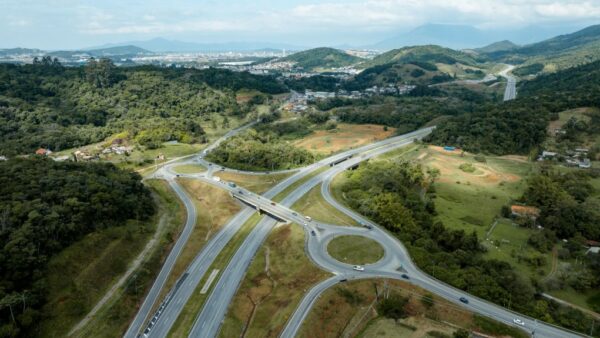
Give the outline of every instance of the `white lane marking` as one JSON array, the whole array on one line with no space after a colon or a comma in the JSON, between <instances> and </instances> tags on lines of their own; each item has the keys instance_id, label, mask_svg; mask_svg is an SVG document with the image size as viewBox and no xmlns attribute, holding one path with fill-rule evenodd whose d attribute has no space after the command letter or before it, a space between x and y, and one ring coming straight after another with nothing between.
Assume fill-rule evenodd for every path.
<instances>
[{"instance_id":1,"label":"white lane marking","mask_svg":"<svg viewBox=\"0 0 600 338\"><path fill-rule=\"evenodd\" d=\"M219 271L219 269L214 269L209 276L206 282L200 292L202 294L206 294L212 283L216 277Z\"/></svg>"}]
</instances>

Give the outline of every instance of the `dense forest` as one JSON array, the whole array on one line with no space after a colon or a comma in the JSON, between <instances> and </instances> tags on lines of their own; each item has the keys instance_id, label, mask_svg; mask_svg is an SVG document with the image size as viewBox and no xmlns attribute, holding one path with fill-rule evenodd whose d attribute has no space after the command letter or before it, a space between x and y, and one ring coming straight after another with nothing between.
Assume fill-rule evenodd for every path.
<instances>
[{"instance_id":1,"label":"dense forest","mask_svg":"<svg viewBox=\"0 0 600 338\"><path fill-rule=\"evenodd\" d=\"M60 162L35 157L28 159L12 159L0 163L0 337L28 336L42 314L40 310L44 303L46 290L45 271L49 259L66 247L97 229L122 225L128 220L146 221L156 210L149 191L141 182L141 177L137 174L120 170L111 164Z\"/></svg>"},{"instance_id":2,"label":"dense forest","mask_svg":"<svg viewBox=\"0 0 600 338\"><path fill-rule=\"evenodd\" d=\"M537 291L530 281L525 280L508 263L496 260L483 258L484 251L475 232L467 233L462 230L450 230L441 223L434 221L435 209L433 201L435 190L434 180L437 175L433 172L425 173L421 167L405 162L379 162L367 163L354 171L346 173L347 179L340 188L352 208L376 221L397 236L408 248L413 258L419 267L434 277L477 296L491 301L508 308L572 329L588 333L593 321L578 310L572 309L536 296Z\"/></svg>"},{"instance_id":3,"label":"dense forest","mask_svg":"<svg viewBox=\"0 0 600 338\"><path fill-rule=\"evenodd\" d=\"M257 90L267 93L280 93L286 91L285 87L273 78L215 69L204 70L146 67L117 68L108 60L92 61L84 67L64 67L55 60L46 58L42 61L22 66L7 64L0 65L0 148L4 156L31 152L42 146L55 151L101 141L110 135L125 131L143 146L155 147L165 141L200 142L204 140L204 131L199 123L210 119L212 113L242 116L252 110L249 105L236 103L235 90L244 88Z\"/></svg>"},{"instance_id":4,"label":"dense forest","mask_svg":"<svg viewBox=\"0 0 600 338\"><path fill-rule=\"evenodd\" d=\"M247 170L267 170L290 169L310 164L314 162L316 158L313 154L303 149L297 148L285 141L282 135L287 134L292 134L298 131L296 128L287 128L283 126L278 127L285 128L280 131L271 131L267 128L255 129L251 129L239 135L233 137L225 141L217 148L208 154L207 159L216 163L232 168ZM277 126L277 124L271 124L271 126Z\"/></svg>"},{"instance_id":5,"label":"dense forest","mask_svg":"<svg viewBox=\"0 0 600 338\"><path fill-rule=\"evenodd\" d=\"M533 80L525 82L519 89L519 96L516 100L501 104L484 104L478 107L474 111L453 117L440 124L427 141L441 145L447 144L461 147L468 151L498 154L506 154L515 153L526 154L543 142L546 136L546 130L549 120L558 118L558 112L568 109L580 107L600 107L600 61L549 75L540 76Z\"/></svg>"}]
</instances>

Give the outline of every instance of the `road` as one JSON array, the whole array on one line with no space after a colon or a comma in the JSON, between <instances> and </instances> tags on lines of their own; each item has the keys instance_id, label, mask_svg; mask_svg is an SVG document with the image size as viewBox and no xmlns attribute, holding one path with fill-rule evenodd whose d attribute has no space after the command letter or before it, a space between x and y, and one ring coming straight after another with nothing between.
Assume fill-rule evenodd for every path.
<instances>
[{"instance_id":1,"label":"road","mask_svg":"<svg viewBox=\"0 0 600 338\"><path fill-rule=\"evenodd\" d=\"M218 254L253 213L252 209L245 208L214 235L195 258L186 271L188 275L181 285L176 290L172 290L172 299L160 314L148 332L150 337L163 337L167 334L190 297ZM431 132L432 128L426 128L421 130L392 138L337 154L296 171L296 173L281 182L264 194L264 198L272 198L292 184L317 169L326 166L335 161L364 152L392 146L397 143L418 138ZM215 167L198 156L197 158L189 158L186 162L174 163L159 169L153 176L157 178L166 178L173 181L177 174L172 170L176 166L187 162L205 164L208 168ZM211 178L212 172L210 171L205 174L195 175L178 175L182 177L195 178L211 184L217 185L225 189L230 189L233 193L240 188L233 189L222 182L216 182ZM265 229L262 234L266 237L270 225L271 219L267 218L260 222L249 236L254 239L263 237L252 234L259 229ZM304 192L295 196L299 198L310 189L306 189L308 182L313 186L319 183L320 179L313 179L301 186ZM239 250L246 250L250 242L245 241ZM220 275L231 277L227 274L233 269L225 269ZM248 262L254 257L253 253L240 263ZM254 240L251 245L259 247L262 241L258 242ZM139 327L138 332L145 331L147 326ZM245 273L245 269L240 271L240 281ZM213 289L219 289L221 278ZM231 292L235 292L236 284ZM237 261L234 256L232 262ZM228 303L225 303L225 310Z\"/></svg>"},{"instance_id":2,"label":"road","mask_svg":"<svg viewBox=\"0 0 600 338\"><path fill-rule=\"evenodd\" d=\"M498 74L503 77L507 80L507 84L504 95L504 101L514 100L515 99L517 95L516 86L516 82L517 82L515 77L509 74L515 67L516 66L511 65L507 65L507 67Z\"/></svg>"},{"instance_id":3,"label":"road","mask_svg":"<svg viewBox=\"0 0 600 338\"><path fill-rule=\"evenodd\" d=\"M334 277L320 283L309 291L285 327L281 337L293 337L314 303L323 292L343 279L372 278L390 278L401 279L404 272L410 276L410 282L471 311L515 326L512 319L519 318L525 322L525 327L517 326L529 332L535 329L536 337L578 337L575 333L514 313L499 306L477 298L430 277L415 266L404 246L392 235L382 228L341 205L330 196L329 189L330 180L337 174L365 160L405 145L430 132L421 130L411 134L393 138L340 154L301 169L261 197L243 189L230 187L223 182L216 182L210 177L211 173L180 176L196 178L229 190L234 197L241 199L281 219L303 225L307 234L307 253L316 264L334 273ZM196 320L189 337L212 337L216 336L232 299L252 259L276 223L272 218L264 217L244 241L218 279ZM168 306L164 307L148 333L152 337L165 337L185 304L220 251L255 210L246 207L215 235L198 255L184 274L185 278L170 294ZM365 266L365 272L354 271L350 265L342 263L330 257L326 250L328 242L336 236L350 234L366 236L379 242L385 249L384 257L378 262ZM305 221L303 216L288 207L315 186L323 181L323 195L328 202L357 221L372 225L374 229L338 226ZM301 185L280 203L274 203L270 199L290 185L314 170L344 158L348 159L317 175ZM155 176L173 181L176 174L168 166L158 171ZM468 298L470 303L464 304L459 301L460 296ZM185 201L190 199L184 194L178 195ZM314 229L316 236L309 235ZM188 161L201 160L197 158Z\"/></svg>"}]
</instances>

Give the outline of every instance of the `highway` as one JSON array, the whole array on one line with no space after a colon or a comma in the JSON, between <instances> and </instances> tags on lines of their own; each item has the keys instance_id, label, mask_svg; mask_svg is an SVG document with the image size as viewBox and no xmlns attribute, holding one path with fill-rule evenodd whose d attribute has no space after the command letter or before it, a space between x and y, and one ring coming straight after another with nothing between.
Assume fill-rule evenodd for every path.
<instances>
[{"instance_id":1,"label":"highway","mask_svg":"<svg viewBox=\"0 0 600 338\"><path fill-rule=\"evenodd\" d=\"M420 138L431 132L431 128L388 139L339 154L297 170L295 174L278 184L262 196L257 195L239 187L233 188L223 182L217 182L211 178L212 170L204 174L178 175L202 180L230 191L233 196L279 219L303 225L307 234L307 254L314 263L336 275L314 286L305 296L282 332L282 337L294 337L314 303L323 292L343 279L372 278L390 278L401 279L404 272L410 276L410 282L471 311L518 327L530 333L535 330L535 337L575 337L579 335L551 325L514 313L499 306L477 298L430 277L416 267L406 249L395 237L382 228L341 205L329 194L329 183L335 175L367 159L409 144L416 138ZM216 337L228 307L254 256L275 225L276 219L264 216L247 237L235 253L229 264L219 276L195 322L189 337ZM218 254L249 217L255 212L252 208L246 207L221 229L205 246L190 265L175 288L169 294L167 305L161 308L161 313L152 320L151 330L146 329L147 337L166 337L177 317ZM342 263L329 256L326 248L330 240L337 236L349 234L365 236L376 240L384 247L385 255L380 261L365 266L365 272L354 271L351 265ZM314 221L308 223L303 216L288 207L321 182L323 197L335 207L359 222L372 225L373 229L322 224ZM290 185L320 167L327 166L333 162L337 162L330 169L315 176L297 188L279 204L269 200ZM176 175L171 169L180 162L162 168L154 176L158 178L165 178L174 183ZM191 203L187 195L177 193L187 206ZM526 326L518 326L512 322L516 318L523 320ZM199 156L188 161L207 163ZM459 301L460 296L468 298L470 303L466 304ZM309 235L314 229L316 236ZM141 332L146 326L139 326Z\"/></svg>"},{"instance_id":2,"label":"highway","mask_svg":"<svg viewBox=\"0 0 600 338\"><path fill-rule=\"evenodd\" d=\"M516 87L516 82L517 82L515 77L509 74L515 67L516 66L511 65L507 65L507 67L498 74L503 77L507 80L507 85L504 94L504 101L508 101L516 99L517 94Z\"/></svg>"},{"instance_id":3,"label":"highway","mask_svg":"<svg viewBox=\"0 0 600 338\"><path fill-rule=\"evenodd\" d=\"M189 298L220 252L253 213L253 209L245 208L225 225L210 239L185 271L186 277L182 282L177 284L177 288L170 291L168 295L168 305L156 312L151 316L150 312L158 300L158 296L168 275L165 271L170 271L175 261L168 260L160 274L127 332L125 337L134 337L138 334L145 332L152 337L164 337L169 331ZM175 180L177 176L197 179L226 188L224 183L217 182L211 178L214 171L209 168L218 169L220 173L222 167L210 163L203 159L205 154L204 150L200 155L166 165L155 172L151 177L166 179L181 190ZM389 138L382 141L340 153L303 168L294 170L295 174L281 182L264 194L265 198L272 198L289 186L314 170L349 156L403 141L408 138L412 139L422 134L429 134L433 128L426 128L405 135ZM179 175L173 171L173 167L188 163L199 163L204 165L210 170L205 174L197 175ZM188 205L193 209L193 204L187 195L178 195ZM235 135L248 126L243 127L227 134L229 137ZM176 245L182 247L185 243L181 236ZM240 172L232 169L223 168L223 171ZM178 257L179 252L169 254ZM251 174L264 174L255 172ZM221 137L220 142L225 139ZM150 326L152 330L147 330Z\"/></svg>"}]
</instances>

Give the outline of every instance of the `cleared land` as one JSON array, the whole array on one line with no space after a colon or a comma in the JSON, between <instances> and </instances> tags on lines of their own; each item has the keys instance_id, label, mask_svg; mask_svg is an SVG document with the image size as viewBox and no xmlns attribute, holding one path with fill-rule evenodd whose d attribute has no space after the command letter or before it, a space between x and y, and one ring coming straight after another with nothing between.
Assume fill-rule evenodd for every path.
<instances>
[{"instance_id":1,"label":"cleared land","mask_svg":"<svg viewBox=\"0 0 600 338\"><path fill-rule=\"evenodd\" d=\"M170 249L173 239L183 226L185 218L185 209L166 182L158 180L150 180L146 182L153 190L160 209L155 218L146 224L131 223L123 227L107 229L88 235L53 258L49 266L48 283L49 287L49 301L44 311L48 316L42 324L41 336L46 337L66 336L67 332L89 312L126 270L129 264L141 251L156 229L156 225L162 215L163 219L159 241L140 266L132 275L124 287L118 290L105 306L100 309L88 324L75 334L76 337L120 337L126 329L130 319L134 314L160 268L163 260Z\"/></svg>"},{"instance_id":2,"label":"cleared land","mask_svg":"<svg viewBox=\"0 0 600 338\"><path fill-rule=\"evenodd\" d=\"M321 193L321 183L313 188L293 205L292 209L296 210L305 215L307 215L318 221L330 224L358 226L359 224L353 219L335 208L324 199Z\"/></svg>"},{"instance_id":3,"label":"cleared land","mask_svg":"<svg viewBox=\"0 0 600 338\"><path fill-rule=\"evenodd\" d=\"M362 125L339 123L336 129L330 130L317 130L305 137L292 143L296 146L318 154L327 155L354 148L378 141L389 137L395 133L395 128L389 128L384 131L384 126L371 124L360 124Z\"/></svg>"},{"instance_id":4,"label":"cleared land","mask_svg":"<svg viewBox=\"0 0 600 338\"><path fill-rule=\"evenodd\" d=\"M277 184L294 173L269 174L261 175L249 175L236 173L226 172L219 172L214 174L227 182L233 182L242 187L258 194L262 194Z\"/></svg>"},{"instance_id":5,"label":"cleared land","mask_svg":"<svg viewBox=\"0 0 600 338\"><path fill-rule=\"evenodd\" d=\"M327 278L330 274L313 265L304 253L304 232L300 226L293 224L280 226L273 231L254 259L233 301L229 307L227 315L220 332L220 337L277 337L307 290L319 281Z\"/></svg>"},{"instance_id":6,"label":"cleared land","mask_svg":"<svg viewBox=\"0 0 600 338\"><path fill-rule=\"evenodd\" d=\"M330 241L327 247L328 253L334 258L342 262L350 264L357 264L361 265L374 263L380 260L384 255L384 248L374 240L361 236L339 236Z\"/></svg>"},{"instance_id":7,"label":"cleared land","mask_svg":"<svg viewBox=\"0 0 600 338\"><path fill-rule=\"evenodd\" d=\"M460 328L496 335L528 337L519 331L491 321L478 317L456 305L438 297L427 293L422 289L401 281L376 279L368 280L351 281L334 287L326 291L317 301L305 320L299 332L298 337L317 338L349 336L374 337L429 337L428 333L435 331L447 333L455 331ZM404 309L407 317L394 322L377 314L377 302L381 299L384 292L410 298ZM497 330L491 330L491 326L498 326Z\"/></svg>"},{"instance_id":8,"label":"cleared land","mask_svg":"<svg viewBox=\"0 0 600 338\"><path fill-rule=\"evenodd\" d=\"M197 164L186 164L184 165L180 165L173 168L175 172L179 173L180 174L193 174L205 172L207 170L204 166Z\"/></svg>"}]
</instances>

